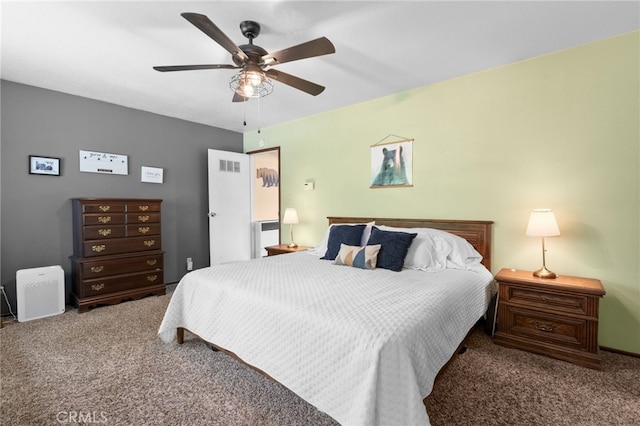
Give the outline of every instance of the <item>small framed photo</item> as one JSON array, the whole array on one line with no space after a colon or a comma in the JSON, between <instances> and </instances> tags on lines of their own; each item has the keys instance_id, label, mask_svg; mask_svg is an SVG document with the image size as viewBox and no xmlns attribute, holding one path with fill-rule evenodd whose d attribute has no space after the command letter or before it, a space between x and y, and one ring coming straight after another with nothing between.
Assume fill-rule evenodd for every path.
<instances>
[{"instance_id":1,"label":"small framed photo","mask_svg":"<svg viewBox=\"0 0 640 426\"><path fill-rule=\"evenodd\" d=\"M154 183L163 184L163 168L160 168L143 166L141 168L141 182Z\"/></svg>"},{"instance_id":2,"label":"small framed photo","mask_svg":"<svg viewBox=\"0 0 640 426\"><path fill-rule=\"evenodd\" d=\"M56 176L60 176L60 158L39 156L33 155L29 155L29 174L45 175Z\"/></svg>"}]
</instances>

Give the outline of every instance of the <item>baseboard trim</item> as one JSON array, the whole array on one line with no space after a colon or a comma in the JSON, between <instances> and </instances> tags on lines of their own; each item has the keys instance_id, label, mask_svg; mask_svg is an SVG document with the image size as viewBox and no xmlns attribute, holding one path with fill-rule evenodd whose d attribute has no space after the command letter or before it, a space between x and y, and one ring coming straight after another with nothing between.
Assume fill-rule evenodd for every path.
<instances>
[{"instance_id":1,"label":"baseboard trim","mask_svg":"<svg viewBox=\"0 0 640 426\"><path fill-rule=\"evenodd\" d=\"M605 351L624 355L636 358L640 358L640 354L621 350L607 347L603 346L600 346L600 349Z\"/></svg>"}]
</instances>

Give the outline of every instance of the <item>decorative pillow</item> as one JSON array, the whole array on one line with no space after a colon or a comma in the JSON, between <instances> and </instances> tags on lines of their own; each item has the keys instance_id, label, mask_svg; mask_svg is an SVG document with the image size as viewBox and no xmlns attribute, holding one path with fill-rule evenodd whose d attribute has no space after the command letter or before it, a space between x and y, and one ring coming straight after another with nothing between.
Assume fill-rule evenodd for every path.
<instances>
[{"instance_id":1,"label":"decorative pillow","mask_svg":"<svg viewBox=\"0 0 640 426\"><path fill-rule=\"evenodd\" d=\"M368 241L368 245L374 245L379 244L382 246L378 254L377 267L391 270L396 272L402 270L405 258L407 254L409 247L417 235L416 233L394 232L381 230L374 226L370 237Z\"/></svg>"},{"instance_id":2,"label":"decorative pillow","mask_svg":"<svg viewBox=\"0 0 640 426\"><path fill-rule=\"evenodd\" d=\"M314 252L319 255L323 257L326 252L328 247L328 241L331 228L335 226L348 225L359 225L363 224L366 225L362 235L361 242L358 244L361 246L365 246L369 238L371 232L371 228L375 225L375 221L365 223L360 223L338 224L333 224L328 227L323 238L319 244L315 247L313 249Z\"/></svg>"},{"instance_id":3,"label":"decorative pillow","mask_svg":"<svg viewBox=\"0 0 640 426\"><path fill-rule=\"evenodd\" d=\"M362 247L358 246L352 246L341 244L340 250L335 260L335 265L343 265L355 267L363 269L376 269L377 258L381 245L370 245Z\"/></svg>"},{"instance_id":4,"label":"decorative pillow","mask_svg":"<svg viewBox=\"0 0 640 426\"><path fill-rule=\"evenodd\" d=\"M363 223L358 225L335 225L331 227L327 246L327 250L321 259L334 260L338 254L341 244L344 244L354 246L359 246L361 242L363 232L366 226Z\"/></svg>"}]
</instances>

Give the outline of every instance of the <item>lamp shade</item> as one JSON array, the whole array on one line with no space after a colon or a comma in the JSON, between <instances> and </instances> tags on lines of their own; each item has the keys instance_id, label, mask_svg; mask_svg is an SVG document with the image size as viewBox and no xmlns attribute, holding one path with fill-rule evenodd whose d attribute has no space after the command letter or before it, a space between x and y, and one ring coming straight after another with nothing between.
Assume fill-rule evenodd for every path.
<instances>
[{"instance_id":1,"label":"lamp shade","mask_svg":"<svg viewBox=\"0 0 640 426\"><path fill-rule=\"evenodd\" d=\"M551 209L534 209L531 213L528 225L526 231L526 236L543 237L559 236L560 232L558 226L554 213Z\"/></svg>"},{"instance_id":2,"label":"lamp shade","mask_svg":"<svg viewBox=\"0 0 640 426\"><path fill-rule=\"evenodd\" d=\"M294 208L287 208L285 211L283 219L283 223L286 224L295 224L299 223L298 215L296 209Z\"/></svg>"}]
</instances>

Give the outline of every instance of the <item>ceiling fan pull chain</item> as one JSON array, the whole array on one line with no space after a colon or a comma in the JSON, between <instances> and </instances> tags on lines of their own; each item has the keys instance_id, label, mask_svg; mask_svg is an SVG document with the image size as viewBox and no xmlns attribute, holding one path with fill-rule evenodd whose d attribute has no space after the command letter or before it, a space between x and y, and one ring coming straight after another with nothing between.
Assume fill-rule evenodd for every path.
<instances>
[{"instance_id":1,"label":"ceiling fan pull chain","mask_svg":"<svg viewBox=\"0 0 640 426\"><path fill-rule=\"evenodd\" d=\"M246 113L247 105L248 101L247 103L246 101L242 103L244 103L243 116L243 124L246 128L247 123L246 122Z\"/></svg>"},{"instance_id":2,"label":"ceiling fan pull chain","mask_svg":"<svg viewBox=\"0 0 640 426\"><path fill-rule=\"evenodd\" d=\"M260 134L261 132L260 125L261 127L260 112L260 98L257 98L258 108L258 129L257 133Z\"/></svg>"}]
</instances>

